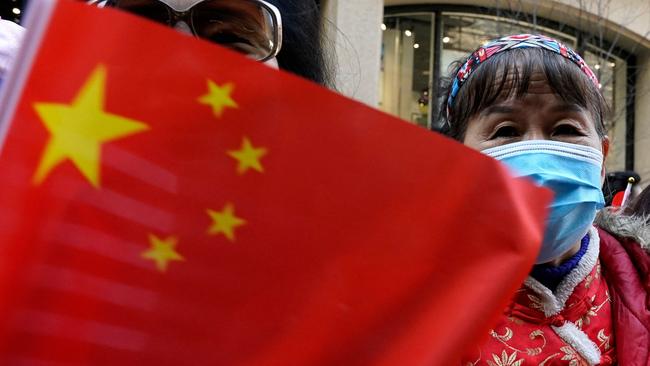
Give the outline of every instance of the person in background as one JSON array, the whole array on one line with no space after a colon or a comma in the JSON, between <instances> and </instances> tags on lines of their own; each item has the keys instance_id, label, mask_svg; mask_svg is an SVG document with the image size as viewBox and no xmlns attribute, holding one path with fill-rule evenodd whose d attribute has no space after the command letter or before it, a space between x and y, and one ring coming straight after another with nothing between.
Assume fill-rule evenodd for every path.
<instances>
[{"instance_id":1,"label":"person in background","mask_svg":"<svg viewBox=\"0 0 650 366\"><path fill-rule=\"evenodd\" d=\"M13 22L1 19L0 20L0 87L6 78L7 73L13 62L23 37L24 32L24 28Z\"/></svg>"},{"instance_id":2,"label":"person in background","mask_svg":"<svg viewBox=\"0 0 650 366\"><path fill-rule=\"evenodd\" d=\"M644 189L643 189L627 208L627 212L631 215L635 215L637 216L644 217L647 224L650 225L650 186L648 186Z\"/></svg>"},{"instance_id":3,"label":"person in background","mask_svg":"<svg viewBox=\"0 0 650 366\"><path fill-rule=\"evenodd\" d=\"M578 54L556 40L542 35L521 34L501 38L481 46L454 70L445 100L443 120L448 135L471 148L500 161L510 168L515 176L528 178L556 193L546 223L546 229L536 264L482 344L468 350L462 365L512 366L529 365L607 365L644 366L650 364L650 267L650 256L640 244L650 238L621 238L593 226L597 211L605 205L601 188L605 174L604 161L610 148L604 122L608 108L599 88L597 77ZM490 277L487 270L477 281L483 281ZM501 225L496 217L493 225Z\"/></svg>"},{"instance_id":4,"label":"person in background","mask_svg":"<svg viewBox=\"0 0 650 366\"><path fill-rule=\"evenodd\" d=\"M622 209L617 209L605 208L598 213L595 224L618 238L621 242L622 246L626 252L631 254L630 256L635 266L635 270L629 272L632 276L627 280L635 282L635 274L642 280L645 279L646 285L650 283L650 268L647 262L639 259L645 254L650 254L650 185L643 190L628 204ZM646 307L650 306L650 296L646 302ZM642 303L635 305L643 307Z\"/></svg>"},{"instance_id":5,"label":"person in background","mask_svg":"<svg viewBox=\"0 0 650 366\"><path fill-rule=\"evenodd\" d=\"M234 50L270 66L282 69L325 86L332 86L333 74L330 64L330 59L323 46L323 33L321 27L320 12L315 0L83 0L101 7L114 7L171 27L177 30Z\"/></svg>"},{"instance_id":6,"label":"person in background","mask_svg":"<svg viewBox=\"0 0 650 366\"><path fill-rule=\"evenodd\" d=\"M609 209L607 208L600 211L595 221L596 225L602 228L612 234L624 240L634 241L638 242L643 250L650 254L650 186L648 186L634 199L621 210ZM634 250L634 245L628 245L632 248L628 250ZM640 262L638 265L643 266Z\"/></svg>"},{"instance_id":7,"label":"person in background","mask_svg":"<svg viewBox=\"0 0 650 366\"><path fill-rule=\"evenodd\" d=\"M629 199L632 200L639 194L641 189L639 184L641 181L640 175L633 171L618 171L614 172L607 173L602 189L605 199L605 206L607 207L611 206L616 196L625 192L628 184L629 178L634 178L634 183L632 186L632 190Z\"/></svg>"}]
</instances>

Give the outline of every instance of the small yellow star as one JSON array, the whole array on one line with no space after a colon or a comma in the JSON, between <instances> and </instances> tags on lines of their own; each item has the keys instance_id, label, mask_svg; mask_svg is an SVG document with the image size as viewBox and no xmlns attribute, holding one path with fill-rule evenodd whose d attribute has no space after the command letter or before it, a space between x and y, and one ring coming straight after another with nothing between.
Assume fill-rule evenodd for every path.
<instances>
[{"instance_id":1,"label":"small yellow star","mask_svg":"<svg viewBox=\"0 0 650 366\"><path fill-rule=\"evenodd\" d=\"M153 260L156 264L158 270L162 272L166 271L169 261L184 261L184 259L175 249L177 242L177 238L172 236L162 240L156 236L149 234L149 240L151 247L150 249L142 253L142 258Z\"/></svg>"},{"instance_id":2,"label":"small yellow star","mask_svg":"<svg viewBox=\"0 0 650 366\"><path fill-rule=\"evenodd\" d=\"M49 103L38 102L33 105L36 111L45 127L49 132L50 136L33 179L35 184L40 184L45 180L52 170L65 161L70 160L94 187L99 187L100 183L101 148L104 143L138 133L149 128L145 123L108 113L104 110L106 75L106 68L102 65L98 65L81 88L71 104Z\"/></svg>"},{"instance_id":3,"label":"small yellow star","mask_svg":"<svg viewBox=\"0 0 650 366\"><path fill-rule=\"evenodd\" d=\"M221 117L225 108L238 108L238 104L232 99L231 94L234 88L233 83L228 83L221 86L210 80L207 80L208 88L208 93L202 96L198 99L199 103L211 106L216 117Z\"/></svg>"},{"instance_id":4,"label":"small yellow star","mask_svg":"<svg viewBox=\"0 0 650 366\"><path fill-rule=\"evenodd\" d=\"M238 161L237 173L243 174L251 169L261 173L264 171L263 167L260 161L261 158L267 154L267 149L262 147L257 148L253 146L250 140L244 136L240 150L236 150L228 151L228 155Z\"/></svg>"},{"instance_id":5,"label":"small yellow star","mask_svg":"<svg viewBox=\"0 0 650 366\"><path fill-rule=\"evenodd\" d=\"M206 211L213 221L211 226L208 230L208 235L214 235L223 234L229 241L234 242L235 240L235 228L245 225L246 221L234 215L234 206L228 202L221 212L216 211L209 209Z\"/></svg>"}]
</instances>

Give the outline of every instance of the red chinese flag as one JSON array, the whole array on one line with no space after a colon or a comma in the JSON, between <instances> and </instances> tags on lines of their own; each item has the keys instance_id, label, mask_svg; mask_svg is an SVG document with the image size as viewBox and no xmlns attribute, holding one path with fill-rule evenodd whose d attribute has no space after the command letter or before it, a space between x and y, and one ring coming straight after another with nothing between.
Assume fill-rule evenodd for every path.
<instances>
[{"instance_id":1,"label":"red chinese flag","mask_svg":"<svg viewBox=\"0 0 650 366\"><path fill-rule=\"evenodd\" d=\"M529 271L538 250L548 193L525 182L513 180L498 163L451 141L344 98L294 76L274 70L216 46L118 11L96 8L69 1L40 1L33 8L31 28L19 67L4 97L3 145L0 166L0 365L447 365L482 335Z\"/></svg>"}]
</instances>

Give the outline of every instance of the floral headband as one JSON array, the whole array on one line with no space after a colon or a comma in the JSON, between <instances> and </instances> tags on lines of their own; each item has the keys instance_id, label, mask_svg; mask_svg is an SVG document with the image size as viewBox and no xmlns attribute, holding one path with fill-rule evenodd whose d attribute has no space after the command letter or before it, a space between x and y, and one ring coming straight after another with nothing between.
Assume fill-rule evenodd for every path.
<instances>
[{"instance_id":1,"label":"floral headband","mask_svg":"<svg viewBox=\"0 0 650 366\"><path fill-rule=\"evenodd\" d=\"M453 80L450 93L447 102L447 119L449 122L451 115L451 108L460 89L472 73L479 65L489 58L498 53L517 48L541 48L558 54L568 59L578 66L597 87L599 87L599 82L596 76L583 59L574 51L558 41L549 37L541 35L522 34L503 37L485 44L472 53L460 68Z\"/></svg>"}]
</instances>

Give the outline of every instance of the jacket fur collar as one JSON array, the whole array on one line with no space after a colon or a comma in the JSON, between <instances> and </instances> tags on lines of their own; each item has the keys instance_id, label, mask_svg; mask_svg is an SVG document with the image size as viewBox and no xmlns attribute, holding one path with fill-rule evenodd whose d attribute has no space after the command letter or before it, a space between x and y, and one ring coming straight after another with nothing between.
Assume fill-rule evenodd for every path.
<instances>
[{"instance_id":1,"label":"jacket fur collar","mask_svg":"<svg viewBox=\"0 0 650 366\"><path fill-rule=\"evenodd\" d=\"M595 221L595 225L620 238L624 238L631 239L639 243L646 252L650 253L650 227L646 218L619 214L607 208L605 208L598 213Z\"/></svg>"}]
</instances>

